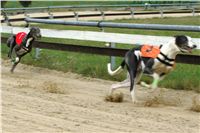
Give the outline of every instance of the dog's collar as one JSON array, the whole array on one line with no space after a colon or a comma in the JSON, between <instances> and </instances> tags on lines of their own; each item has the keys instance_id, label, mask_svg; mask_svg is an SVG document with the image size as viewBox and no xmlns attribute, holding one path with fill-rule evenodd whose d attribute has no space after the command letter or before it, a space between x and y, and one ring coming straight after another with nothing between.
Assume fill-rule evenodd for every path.
<instances>
[{"instance_id":1,"label":"dog's collar","mask_svg":"<svg viewBox=\"0 0 200 133\"><path fill-rule=\"evenodd\" d=\"M156 58L162 63L168 66L172 66L170 67L174 66L174 63L170 63L165 61L166 60L163 60L158 57Z\"/></svg>"},{"instance_id":2,"label":"dog's collar","mask_svg":"<svg viewBox=\"0 0 200 133\"><path fill-rule=\"evenodd\" d=\"M174 61L175 61L175 59L169 58L164 54L161 52L160 53L164 58L166 60L171 61L169 62Z\"/></svg>"}]
</instances>

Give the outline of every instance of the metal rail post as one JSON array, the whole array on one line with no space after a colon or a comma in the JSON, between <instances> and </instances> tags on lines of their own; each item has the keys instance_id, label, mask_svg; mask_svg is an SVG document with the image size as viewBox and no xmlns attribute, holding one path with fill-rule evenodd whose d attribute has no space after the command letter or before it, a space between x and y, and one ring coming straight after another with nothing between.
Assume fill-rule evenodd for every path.
<instances>
[{"instance_id":1,"label":"metal rail post","mask_svg":"<svg viewBox=\"0 0 200 133\"><path fill-rule=\"evenodd\" d=\"M53 19L54 17L52 13L48 12L49 18L49 19Z\"/></svg>"},{"instance_id":2,"label":"metal rail post","mask_svg":"<svg viewBox=\"0 0 200 133\"><path fill-rule=\"evenodd\" d=\"M111 69L113 70L115 67L115 63L116 65L115 60L115 56L111 56L110 58L111 64ZM111 48L115 48L116 44L115 46L115 43L112 42L110 45Z\"/></svg>"},{"instance_id":3,"label":"metal rail post","mask_svg":"<svg viewBox=\"0 0 200 133\"><path fill-rule=\"evenodd\" d=\"M195 10L196 9L192 8L192 13L194 17L195 15Z\"/></svg>"},{"instance_id":4,"label":"metal rail post","mask_svg":"<svg viewBox=\"0 0 200 133\"><path fill-rule=\"evenodd\" d=\"M132 19L134 19L134 8L130 8L131 16Z\"/></svg>"},{"instance_id":5,"label":"metal rail post","mask_svg":"<svg viewBox=\"0 0 200 133\"><path fill-rule=\"evenodd\" d=\"M163 17L163 9L160 9L160 13L162 19Z\"/></svg>"},{"instance_id":6,"label":"metal rail post","mask_svg":"<svg viewBox=\"0 0 200 133\"><path fill-rule=\"evenodd\" d=\"M26 11L25 9L24 11L24 16L26 17L30 17Z\"/></svg>"},{"instance_id":7,"label":"metal rail post","mask_svg":"<svg viewBox=\"0 0 200 133\"><path fill-rule=\"evenodd\" d=\"M78 13L74 11L74 16L76 21L78 21L79 17Z\"/></svg>"},{"instance_id":8,"label":"metal rail post","mask_svg":"<svg viewBox=\"0 0 200 133\"><path fill-rule=\"evenodd\" d=\"M115 61L115 56L110 56L111 69L113 70L115 67L116 62ZM115 48L115 43L111 42L112 43L108 43L104 44L107 46L105 47Z\"/></svg>"},{"instance_id":9,"label":"metal rail post","mask_svg":"<svg viewBox=\"0 0 200 133\"><path fill-rule=\"evenodd\" d=\"M150 4L146 3L145 2L144 7L146 11L148 9L148 5Z\"/></svg>"},{"instance_id":10,"label":"metal rail post","mask_svg":"<svg viewBox=\"0 0 200 133\"><path fill-rule=\"evenodd\" d=\"M36 60L40 58L39 57L41 49L39 48L35 48L35 58Z\"/></svg>"},{"instance_id":11,"label":"metal rail post","mask_svg":"<svg viewBox=\"0 0 200 133\"><path fill-rule=\"evenodd\" d=\"M48 10L49 19L53 19L54 17L52 13L51 14L49 7Z\"/></svg>"},{"instance_id":12,"label":"metal rail post","mask_svg":"<svg viewBox=\"0 0 200 133\"><path fill-rule=\"evenodd\" d=\"M105 15L104 11L100 10L101 16L102 16L102 20L105 20Z\"/></svg>"},{"instance_id":13,"label":"metal rail post","mask_svg":"<svg viewBox=\"0 0 200 133\"><path fill-rule=\"evenodd\" d=\"M4 20L8 26L12 26L9 20L9 19L8 15L4 12L3 13Z\"/></svg>"},{"instance_id":14,"label":"metal rail post","mask_svg":"<svg viewBox=\"0 0 200 133\"><path fill-rule=\"evenodd\" d=\"M29 21L25 21L26 24L25 27L29 27L30 23L29 25ZM26 17L25 19L27 19Z\"/></svg>"}]
</instances>

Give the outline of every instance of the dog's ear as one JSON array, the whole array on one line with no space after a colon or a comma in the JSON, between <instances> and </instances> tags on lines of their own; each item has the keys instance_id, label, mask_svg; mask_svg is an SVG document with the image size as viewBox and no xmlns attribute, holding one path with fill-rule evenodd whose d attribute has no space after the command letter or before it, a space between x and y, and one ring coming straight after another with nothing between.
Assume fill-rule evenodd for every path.
<instances>
[{"instance_id":1,"label":"dog's ear","mask_svg":"<svg viewBox=\"0 0 200 133\"><path fill-rule=\"evenodd\" d=\"M33 27L29 27L30 32L33 32Z\"/></svg>"},{"instance_id":2,"label":"dog's ear","mask_svg":"<svg viewBox=\"0 0 200 133\"><path fill-rule=\"evenodd\" d=\"M188 38L184 35L175 35L177 36L173 36L175 37L175 41L176 45L180 46L184 44L187 44L188 42Z\"/></svg>"},{"instance_id":3,"label":"dog's ear","mask_svg":"<svg viewBox=\"0 0 200 133\"><path fill-rule=\"evenodd\" d=\"M30 30L34 30L35 31L40 30L39 27L30 27Z\"/></svg>"}]
</instances>

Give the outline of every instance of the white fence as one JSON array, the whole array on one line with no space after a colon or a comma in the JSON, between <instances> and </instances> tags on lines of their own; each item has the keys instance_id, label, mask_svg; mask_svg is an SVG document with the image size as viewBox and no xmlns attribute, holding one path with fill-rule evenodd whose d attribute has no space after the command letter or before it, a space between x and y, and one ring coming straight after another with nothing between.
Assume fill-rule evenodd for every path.
<instances>
[{"instance_id":1,"label":"white fence","mask_svg":"<svg viewBox=\"0 0 200 133\"><path fill-rule=\"evenodd\" d=\"M41 33L43 37L57 38L70 39L82 40L93 41L106 42L113 43L132 44L132 45L137 44L137 45L146 44L157 45L164 44L174 37L160 36L141 35L129 34L112 33L102 32L84 31L66 30L61 30L45 29L41 29ZM16 34L16 33L24 31L24 32L28 32L29 30L28 28L18 27L2 26L0 32L3 33ZM197 49L200 49L200 38L193 38L193 42L195 42L197 46Z\"/></svg>"}]
</instances>

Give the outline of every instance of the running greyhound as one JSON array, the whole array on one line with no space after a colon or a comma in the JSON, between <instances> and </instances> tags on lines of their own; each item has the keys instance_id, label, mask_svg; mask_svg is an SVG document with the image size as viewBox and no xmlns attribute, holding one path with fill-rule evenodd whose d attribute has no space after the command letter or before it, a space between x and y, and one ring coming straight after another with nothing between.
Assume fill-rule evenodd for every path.
<instances>
[{"instance_id":1,"label":"running greyhound","mask_svg":"<svg viewBox=\"0 0 200 133\"><path fill-rule=\"evenodd\" d=\"M143 45L138 48L131 49L131 50L127 52L124 59L121 64L116 70L112 71L111 69L111 65L112 64L108 63L107 67L109 75L114 75L120 73L122 69L126 66L127 70L128 70L127 79L119 83L111 85L110 94L111 95L115 89L126 87L130 87L130 91L133 103L137 101L135 95L136 86L135 86L139 81L143 73L152 76L154 79L151 85L146 84L145 82L141 82L142 85L153 89L154 90L157 88L158 82L164 78L166 74L167 74L173 70L173 67L175 63L175 59L177 54L181 52L184 53L191 53L192 50L197 47L192 41L191 37L183 35L177 35L179 36L175 36L172 40L165 44L158 47L154 46Z\"/></svg>"},{"instance_id":2,"label":"running greyhound","mask_svg":"<svg viewBox=\"0 0 200 133\"><path fill-rule=\"evenodd\" d=\"M30 30L28 34L27 34L24 32L20 32L15 35L12 35L12 36L8 38L7 42L7 46L11 48L10 49L8 53L8 57L12 60L13 66L12 64L11 72L13 73L15 68L20 61L23 56L30 52L31 52L32 48L32 43L33 43L35 39L41 38L41 33L39 28L37 27L33 27L31 28L30 29ZM12 59L12 55L16 56L15 57L15 59Z\"/></svg>"}]
</instances>

